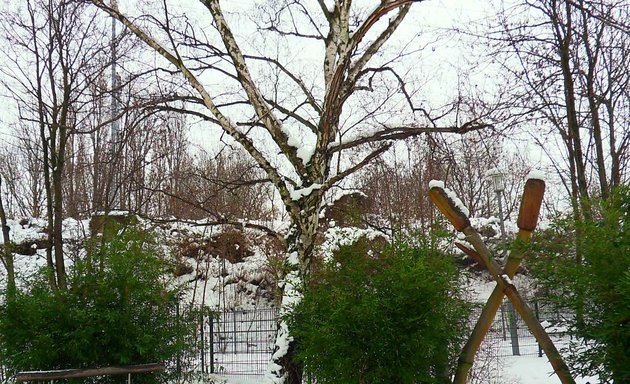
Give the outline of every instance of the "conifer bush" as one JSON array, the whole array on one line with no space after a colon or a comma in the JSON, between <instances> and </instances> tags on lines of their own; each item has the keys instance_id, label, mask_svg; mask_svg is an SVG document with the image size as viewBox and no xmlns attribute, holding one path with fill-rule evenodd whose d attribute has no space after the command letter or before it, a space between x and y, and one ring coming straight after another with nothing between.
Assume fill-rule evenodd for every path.
<instances>
[{"instance_id":1,"label":"conifer bush","mask_svg":"<svg viewBox=\"0 0 630 384\"><path fill-rule=\"evenodd\" d=\"M357 383L365 384L394 383L443 383L445 377L450 375L465 332L469 307L461 298L456 269L450 257L439 250L432 241L425 239L414 247L399 242L380 250L363 241L341 248L331 260L321 265L313 275L301 301L289 317L290 329L297 343L297 357L304 367L305 374L318 384Z\"/></svg>"}]
</instances>

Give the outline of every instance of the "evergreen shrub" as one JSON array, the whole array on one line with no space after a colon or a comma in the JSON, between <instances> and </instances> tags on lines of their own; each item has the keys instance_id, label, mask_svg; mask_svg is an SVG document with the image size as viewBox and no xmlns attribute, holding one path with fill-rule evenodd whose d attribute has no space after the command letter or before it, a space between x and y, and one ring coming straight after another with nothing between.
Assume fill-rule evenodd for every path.
<instances>
[{"instance_id":1,"label":"evergreen shrub","mask_svg":"<svg viewBox=\"0 0 630 384\"><path fill-rule=\"evenodd\" d=\"M556 325L564 327L572 338L568 349L569 363L575 373L585 376L598 376L600 383L630 383L630 187L621 187L607 200L593 203L593 219L576 221L570 218L558 220L544 235L533 255L530 267L536 279L539 292L561 315Z\"/></svg>"},{"instance_id":2,"label":"evergreen shrub","mask_svg":"<svg viewBox=\"0 0 630 384\"><path fill-rule=\"evenodd\" d=\"M67 290L52 291L48 283L45 271L40 271L26 280L14 297L6 297L0 308L0 347L3 363L10 373L26 370L45 370L79 368L92 368L138 364L168 362L192 347L189 335L194 334L195 313L176 318L176 306L180 289L174 286L166 279L171 267L160 254L156 245L146 232L124 230L107 242L94 243L88 247L85 257L75 261L68 274L69 286ZM164 381L163 375L143 374L134 376L134 383ZM89 379L84 382L114 382L114 378Z\"/></svg>"},{"instance_id":3,"label":"evergreen shrub","mask_svg":"<svg viewBox=\"0 0 630 384\"><path fill-rule=\"evenodd\" d=\"M365 241L342 247L332 259L317 268L305 290L303 299L289 316L289 328L297 343L297 358L303 364L306 376L318 384L377 383L443 383L446 376L450 376L466 330L469 307L461 298L457 271L450 256L439 250L432 239L422 239L411 246L399 241L382 249Z\"/></svg>"}]
</instances>

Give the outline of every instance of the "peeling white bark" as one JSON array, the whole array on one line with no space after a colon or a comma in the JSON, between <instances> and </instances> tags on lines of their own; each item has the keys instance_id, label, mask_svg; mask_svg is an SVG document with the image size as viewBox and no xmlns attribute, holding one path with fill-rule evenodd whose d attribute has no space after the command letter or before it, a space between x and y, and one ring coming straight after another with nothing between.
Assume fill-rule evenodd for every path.
<instances>
[{"instance_id":1,"label":"peeling white bark","mask_svg":"<svg viewBox=\"0 0 630 384\"><path fill-rule=\"evenodd\" d=\"M294 251L287 257L287 263L292 270L285 276L282 282L283 295L281 303L280 316L281 319L279 324L274 347L274 352L265 377L265 382L276 384L281 384L285 382L287 375L280 363L282 359L288 351L290 343L294 342L290 333L287 322L282 318L291 312L296 305L301 301L302 297L300 290L302 284L302 280L299 275L299 259L298 252Z\"/></svg>"}]
</instances>

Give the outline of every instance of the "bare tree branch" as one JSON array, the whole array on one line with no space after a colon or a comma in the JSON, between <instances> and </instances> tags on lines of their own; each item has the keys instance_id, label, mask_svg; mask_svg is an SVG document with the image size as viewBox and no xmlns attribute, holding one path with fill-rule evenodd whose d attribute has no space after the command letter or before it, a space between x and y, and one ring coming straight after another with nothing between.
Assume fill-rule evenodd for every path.
<instances>
[{"instance_id":1,"label":"bare tree branch","mask_svg":"<svg viewBox=\"0 0 630 384\"><path fill-rule=\"evenodd\" d=\"M334 143L329 146L330 152L336 152L357 147L364 144L388 140L398 140L420 135L426 133L433 133L437 132L444 133L453 133L462 134L477 130L492 128L494 125L473 121L465 124L460 127L389 127L384 130L378 131L370 135L351 140L351 141L339 143Z\"/></svg>"},{"instance_id":2,"label":"bare tree branch","mask_svg":"<svg viewBox=\"0 0 630 384\"><path fill-rule=\"evenodd\" d=\"M287 135L283 130L280 122L270 109L259 91L252 78L243 54L233 34L224 17L219 4L219 0L202 0L202 2L208 9L213 17L229 55L232 59L240 82L260 120L261 120L272 137L288 158L300 175L305 171L303 162L297 155L297 148L289 145Z\"/></svg>"},{"instance_id":3,"label":"bare tree branch","mask_svg":"<svg viewBox=\"0 0 630 384\"><path fill-rule=\"evenodd\" d=\"M221 127L246 149L265 171L276 186L287 207L295 207L295 204L291 200L289 191L282 176L278 172L259 150L255 148L252 142L245 134L241 133L235 125L221 112L210 95L194 74L175 56L169 52L156 41L132 22L125 16L121 14L115 5L111 6L107 6L103 0L91 0L95 5L102 9L121 22L143 41L166 59L172 64L179 69L184 76L201 96L206 106L218 122Z\"/></svg>"}]
</instances>

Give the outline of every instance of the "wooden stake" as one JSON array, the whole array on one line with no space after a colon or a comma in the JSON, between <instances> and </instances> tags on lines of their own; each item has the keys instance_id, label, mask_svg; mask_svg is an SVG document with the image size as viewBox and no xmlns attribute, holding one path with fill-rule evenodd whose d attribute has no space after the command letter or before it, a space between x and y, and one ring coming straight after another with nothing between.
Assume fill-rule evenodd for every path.
<instances>
[{"instance_id":1,"label":"wooden stake","mask_svg":"<svg viewBox=\"0 0 630 384\"><path fill-rule=\"evenodd\" d=\"M483 310L478 322L460 356L454 384L465 384L468 372L472 366L475 354L481 342L487 333L502 300L504 293L509 298L545 352L557 375L563 384L575 384L567 366L553 343L531 309L527 305L511 282L513 276L523 256L523 250L512 252L503 271L493 258L491 253L477 232L471 226L468 218L453 202L442 188L438 186L430 188L429 194L434 203L455 228L466 235L466 240L476 249L473 250L461 244L457 246L474 259L479 259L498 284ZM529 241L532 232L535 228L544 190L544 181L531 179L526 182L526 187L521 204L518 223L520 231L517 237L523 241Z\"/></svg>"},{"instance_id":2,"label":"wooden stake","mask_svg":"<svg viewBox=\"0 0 630 384\"><path fill-rule=\"evenodd\" d=\"M454 383L461 384L466 383L469 371L473 364L474 358L498 311L503 301L504 293L498 284L488 299L474 328L459 357ZM526 244L530 242L532 233L536 227L545 189L545 184L543 180L529 179L526 183L521 201L517 223L519 230L516 240ZM524 256L524 248L522 247L511 252L501 273L513 278ZM477 253L460 244L455 244L470 257L482 259ZM486 263L480 263L487 269ZM471 255L470 251L475 254Z\"/></svg>"}]
</instances>

